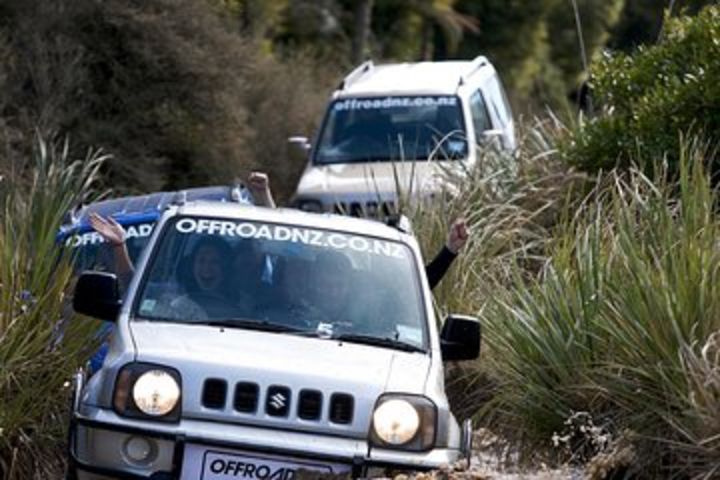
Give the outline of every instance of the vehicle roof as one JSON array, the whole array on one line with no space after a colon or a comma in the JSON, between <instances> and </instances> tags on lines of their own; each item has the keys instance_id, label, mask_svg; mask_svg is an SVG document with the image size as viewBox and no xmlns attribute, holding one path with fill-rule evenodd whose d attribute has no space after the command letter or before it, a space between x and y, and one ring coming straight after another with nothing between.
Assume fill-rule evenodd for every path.
<instances>
[{"instance_id":1,"label":"vehicle roof","mask_svg":"<svg viewBox=\"0 0 720 480\"><path fill-rule=\"evenodd\" d=\"M180 215L213 217L254 221L323 229L386 239L407 241L411 236L385 224L380 221L346 216L329 213L314 213L288 208L271 208L229 203L198 201L179 206L171 215Z\"/></svg>"},{"instance_id":2,"label":"vehicle roof","mask_svg":"<svg viewBox=\"0 0 720 480\"><path fill-rule=\"evenodd\" d=\"M247 190L235 185L226 185L192 188L178 191L158 192L143 195L127 196L99 201L82 206L69 214L60 230L61 236L89 229L89 217L91 213L96 213L102 216L111 216L122 225L126 225L156 221L167 207L178 200L187 201L205 200L223 202L238 201L250 204L252 199Z\"/></svg>"},{"instance_id":3,"label":"vehicle roof","mask_svg":"<svg viewBox=\"0 0 720 480\"><path fill-rule=\"evenodd\" d=\"M474 60L407 63L376 65L369 63L364 64L346 77L342 88L335 92L335 97L399 94L432 94L451 95L456 93L461 84L461 77L466 80L479 74L486 76L494 72L492 65L483 57L479 57Z\"/></svg>"}]
</instances>

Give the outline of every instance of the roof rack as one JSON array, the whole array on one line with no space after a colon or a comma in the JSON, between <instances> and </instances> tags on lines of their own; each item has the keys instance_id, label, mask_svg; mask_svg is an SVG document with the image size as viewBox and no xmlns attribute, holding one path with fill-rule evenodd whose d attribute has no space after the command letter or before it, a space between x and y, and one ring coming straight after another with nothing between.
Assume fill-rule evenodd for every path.
<instances>
[{"instance_id":1,"label":"roof rack","mask_svg":"<svg viewBox=\"0 0 720 480\"><path fill-rule=\"evenodd\" d=\"M488 61L486 57L481 55L472 60L469 69L465 73L461 74L458 83L458 87L463 86L467 79L471 76L478 70L488 64Z\"/></svg>"},{"instance_id":2,"label":"roof rack","mask_svg":"<svg viewBox=\"0 0 720 480\"><path fill-rule=\"evenodd\" d=\"M338 90L342 90L350 85L362 77L366 73L374 68L374 64L372 60L367 60L353 70L342 80L337 89Z\"/></svg>"}]
</instances>

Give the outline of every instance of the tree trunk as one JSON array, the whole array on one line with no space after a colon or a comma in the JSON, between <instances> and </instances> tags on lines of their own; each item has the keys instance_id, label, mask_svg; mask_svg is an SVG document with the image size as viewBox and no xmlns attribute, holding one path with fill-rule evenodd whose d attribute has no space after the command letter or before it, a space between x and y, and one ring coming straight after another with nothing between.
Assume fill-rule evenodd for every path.
<instances>
[{"instance_id":1,"label":"tree trunk","mask_svg":"<svg viewBox=\"0 0 720 480\"><path fill-rule=\"evenodd\" d=\"M352 44L352 60L353 64L358 64L366 58L369 37L371 28L372 12L374 0L358 0L355 7L354 16L355 20L354 25L354 34Z\"/></svg>"}]
</instances>

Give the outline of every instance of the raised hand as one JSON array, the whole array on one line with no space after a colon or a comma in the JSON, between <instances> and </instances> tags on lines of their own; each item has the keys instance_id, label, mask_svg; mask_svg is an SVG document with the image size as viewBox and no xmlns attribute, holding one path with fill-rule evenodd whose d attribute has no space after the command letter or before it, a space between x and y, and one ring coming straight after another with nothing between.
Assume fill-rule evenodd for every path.
<instances>
[{"instance_id":1,"label":"raised hand","mask_svg":"<svg viewBox=\"0 0 720 480\"><path fill-rule=\"evenodd\" d=\"M248 177L247 182L247 186L256 202L259 205L274 208L275 204L269 185L269 178L266 173L257 171L252 171Z\"/></svg>"},{"instance_id":2,"label":"raised hand","mask_svg":"<svg viewBox=\"0 0 720 480\"><path fill-rule=\"evenodd\" d=\"M456 254L465 246L469 237L469 231L466 220L463 218L459 218L454 221L449 230L446 247L453 253Z\"/></svg>"},{"instance_id":3,"label":"raised hand","mask_svg":"<svg viewBox=\"0 0 720 480\"><path fill-rule=\"evenodd\" d=\"M126 233L123 227L112 218L110 217L103 217L94 212L90 214L89 221L92 228L96 231L109 243L114 246L119 246L124 244L126 237Z\"/></svg>"}]
</instances>

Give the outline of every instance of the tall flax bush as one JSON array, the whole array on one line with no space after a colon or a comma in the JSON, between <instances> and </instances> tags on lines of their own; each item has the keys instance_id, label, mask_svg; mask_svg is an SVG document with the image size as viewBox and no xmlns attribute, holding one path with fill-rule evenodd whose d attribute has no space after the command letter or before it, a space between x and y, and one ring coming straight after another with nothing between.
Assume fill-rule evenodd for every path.
<instances>
[{"instance_id":1,"label":"tall flax bush","mask_svg":"<svg viewBox=\"0 0 720 480\"><path fill-rule=\"evenodd\" d=\"M565 127L553 118L521 126L519 138L520 147L514 153L498 152L492 149L479 149L477 164L470 169L452 170L448 169L443 173L449 185L448 191L434 201L416 204L409 209L416 235L429 261L446 239L449 225L456 219L462 217L466 219L471 233L469 242L445 278L433 292L443 310L468 313L477 312L488 297L493 295L489 279L505 278L509 273L509 268L515 259L522 258L526 268L537 268L544 260L544 244L551 238L553 229L565 207L581 190L585 177L565 165L559 158L555 147L558 138L566 133Z\"/></svg>"},{"instance_id":2,"label":"tall flax bush","mask_svg":"<svg viewBox=\"0 0 720 480\"><path fill-rule=\"evenodd\" d=\"M522 264L514 266L514 282L494 282L495 293L482 310L494 372L500 372L492 399L480 409L480 417L513 438L522 441L527 451L537 447L551 449L553 438L567 442L567 452L602 452L597 436L609 439L628 428L638 453L635 466L653 474L712 476L718 462L717 441L720 430L716 417L720 409L720 385L717 380L720 357L713 349L720 326L720 250L717 245L720 232L716 196L702 164L708 149L696 142L684 146L680 153L679 180L670 184L662 174L654 181L638 171L614 172L601 179L595 190L549 246L547 263L536 277L528 278ZM568 435L568 418L577 418L577 411L592 419L594 435Z\"/></svg>"},{"instance_id":3,"label":"tall flax bush","mask_svg":"<svg viewBox=\"0 0 720 480\"><path fill-rule=\"evenodd\" d=\"M51 478L50 470L60 453L66 421L60 417L67 405L68 398L64 385L88 352L93 326L68 316L68 285L72 272L67 256L63 256L56 242L56 234L66 211L86 199L105 157L93 153L83 160L70 160L67 145L48 145L40 140L34 160L26 165L17 165L14 172L1 172L0 189L0 476L5 479Z\"/></svg>"},{"instance_id":4,"label":"tall flax bush","mask_svg":"<svg viewBox=\"0 0 720 480\"><path fill-rule=\"evenodd\" d=\"M495 294L496 284L512 282L515 274L514 266L522 265L523 275L530 275L544 264L547 245L568 204L577 202L585 188L586 179L559 160L555 146L559 138L566 134L566 128L553 118L521 126L520 148L512 154L486 150L478 151L479 162L469 171L447 171L450 192L435 201L417 204L411 211L416 237L429 261L446 239L448 227L455 218L463 217L467 220L471 234L468 243L440 284L433 291L439 310L444 314L451 313L478 314ZM452 366L447 382L454 411L462 417L470 416L488 396L493 382L488 375L491 365L486 360L488 350L484 347L478 362L463 362Z\"/></svg>"}]
</instances>

